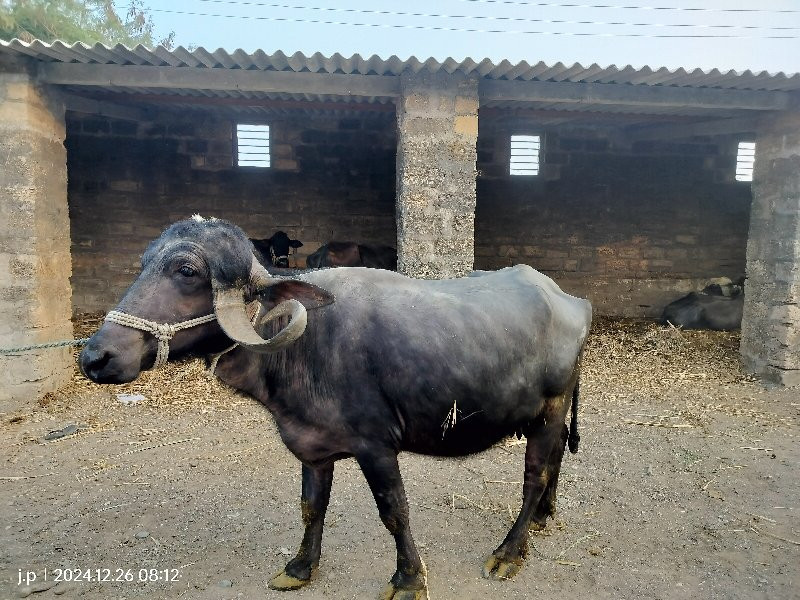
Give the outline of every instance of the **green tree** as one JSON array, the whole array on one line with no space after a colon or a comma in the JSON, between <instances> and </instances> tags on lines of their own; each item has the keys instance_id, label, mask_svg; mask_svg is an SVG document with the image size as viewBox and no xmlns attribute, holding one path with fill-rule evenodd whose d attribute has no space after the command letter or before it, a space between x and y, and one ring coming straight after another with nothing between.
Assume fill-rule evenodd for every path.
<instances>
[{"instance_id":1,"label":"green tree","mask_svg":"<svg viewBox=\"0 0 800 600\"><path fill-rule=\"evenodd\" d=\"M151 48L154 44L153 34L154 24L141 0L132 0L125 15L121 17L112 0L0 0L0 39L10 40L15 37L27 42L36 39L48 42L59 40L70 43L79 41L91 44L99 42L109 45L120 43L130 46L142 44ZM174 39L174 31L157 43L171 49Z\"/></svg>"}]
</instances>

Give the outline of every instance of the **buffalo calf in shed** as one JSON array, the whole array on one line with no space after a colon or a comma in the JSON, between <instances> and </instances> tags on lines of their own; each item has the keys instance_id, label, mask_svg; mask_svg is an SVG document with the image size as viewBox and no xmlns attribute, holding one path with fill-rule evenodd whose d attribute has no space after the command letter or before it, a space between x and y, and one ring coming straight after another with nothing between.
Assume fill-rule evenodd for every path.
<instances>
[{"instance_id":1,"label":"buffalo calf in shed","mask_svg":"<svg viewBox=\"0 0 800 600\"><path fill-rule=\"evenodd\" d=\"M340 267L364 267L397 271L397 251L394 247L380 245L358 244L351 242L345 242L331 241L321 247L307 257L306 263L309 268Z\"/></svg>"},{"instance_id":2,"label":"buffalo calf in shed","mask_svg":"<svg viewBox=\"0 0 800 600\"><path fill-rule=\"evenodd\" d=\"M660 318L662 324L669 324L686 329L702 329L728 331L741 328L744 301L743 282L733 283L728 278L720 278L713 281L700 292L692 292L666 306Z\"/></svg>"},{"instance_id":3,"label":"buffalo calf in shed","mask_svg":"<svg viewBox=\"0 0 800 600\"><path fill-rule=\"evenodd\" d=\"M303 246L302 241L291 239L284 231L278 231L269 238L259 239L250 239L254 246L256 256L263 265L267 267L273 266L281 268L289 268L289 262L288 257L292 247L295 249Z\"/></svg>"}]
</instances>

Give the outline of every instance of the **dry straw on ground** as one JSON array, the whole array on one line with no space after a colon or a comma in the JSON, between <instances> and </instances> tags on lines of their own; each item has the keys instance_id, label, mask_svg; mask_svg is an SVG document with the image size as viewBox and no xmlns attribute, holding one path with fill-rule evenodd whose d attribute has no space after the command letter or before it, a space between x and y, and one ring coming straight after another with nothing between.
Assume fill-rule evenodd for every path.
<instances>
[{"instance_id":1,"label":"dry straw on ground","mask_svg":"<svg viewBox=\"0 0 800 600\"><path fill-rule=\"evenodd\" d=\"M629 414L625 420L627 424L681 429L704 425L710 412L717 412L766 420L784 420L765 412L757 397L765 392L755 377L744 372L739 359L739 332L687 331L670 326L663 326L651 321L599 317L595 319L587 345L581 376L584 402L593 404L593 412L619 412L620 406L629 407ZM661 399L673 398L676 410L664 414L648 411L648 398ZM730 398L736 397L737 401L729 401L725 390L731 390Z\"/></svg>"},{"instance_id":2,"label":"dry straw on ground","mask_svg":"<svg viewBox=\"0 0 800 600\"><path fill-rule=\"evenodd\" d=\"M130 383L117 386L100 386L91 382L80 373L77 367L79 349L75 351L76 366L71 382L56 392L45 397L44 402L51 402L104 391L111 396L118 394L142 394L149 404L163 409L179 411L204 405L232 406L240 402L250 402L209 373L203 360L193 359L169 363L160 369L143 372L138 379ZM74 330L76 337L89 337L102 325L103 315L87 314L75 319Z\"/></svg>"}]
</instances>

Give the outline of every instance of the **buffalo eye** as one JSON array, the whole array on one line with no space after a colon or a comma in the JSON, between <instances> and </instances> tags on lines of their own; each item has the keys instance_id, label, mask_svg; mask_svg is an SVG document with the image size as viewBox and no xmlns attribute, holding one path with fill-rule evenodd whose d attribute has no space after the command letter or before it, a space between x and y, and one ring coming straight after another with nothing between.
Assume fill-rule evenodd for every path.
<instances>
[{"instance_id":1,"label":"buffalo eye","mask_svg":"<svg viewBox=\"0 0 800 600\"><path fill-rule=\"evenodd\" d=\"M193 277L196 273L196 271L191 267L187 265L183 265L179 270L179 273L185 277Z\"/></svg>"}]
</instances>

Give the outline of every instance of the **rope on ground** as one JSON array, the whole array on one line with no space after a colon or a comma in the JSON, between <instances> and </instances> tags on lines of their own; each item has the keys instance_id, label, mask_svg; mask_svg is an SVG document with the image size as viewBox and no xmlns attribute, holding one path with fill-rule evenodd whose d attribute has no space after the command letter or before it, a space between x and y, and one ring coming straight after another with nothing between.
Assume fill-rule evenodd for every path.
<instances>
[{"instance_id":1,"label":"rope on ground","mask_svg":"<svg viewBox=\"0 0 800 600\"><path fill-rule=\"evenodd\" d=\"M24 346L7 348L0 348L0 354L13 354L42 349L73 346L80 346L84 345L88 342L89 338L79 338L81 339L66 340L55 342L36 344Z\"/></svg>"}]
</instances>

